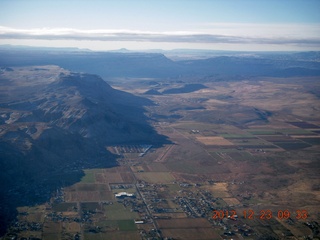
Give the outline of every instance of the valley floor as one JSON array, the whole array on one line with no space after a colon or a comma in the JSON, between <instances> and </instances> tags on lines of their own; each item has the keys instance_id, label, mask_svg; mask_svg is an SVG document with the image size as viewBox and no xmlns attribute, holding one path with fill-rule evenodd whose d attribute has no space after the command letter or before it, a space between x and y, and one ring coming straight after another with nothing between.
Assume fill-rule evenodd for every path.
<instances>
[{"instance_id":1,"label":"valley floor","mask_svg":"<svg viewBox=\"0 0 320 240\"><path fill-rule=\"evenodd\" d=\"M18 208L19 214L17 222L11 226L5 239L12 237L50 240L57 239L235 239L320 239L320 214L319 210L320 196L319 174L320 124L320 101L312 91L319 89L318 79L292 79L260 79L230 82L205 82L206 88L189 93L161 95L146 95L157 104L148 107L147 114L158 133L167 136L173 143L161 146L135 145L106 146L109 151L119 155L117 167L102 169L84 169L85 175L79 183L59 189L53 195L50 201L42 205ZM121 89L139 94L151 89L150 85L139 82L139 89L133 87L138 83L132 83ZM115 197L122 192L128 193L123 197ZM161 86L154 86L161 92Z\"/></svg>"}]
</instances>

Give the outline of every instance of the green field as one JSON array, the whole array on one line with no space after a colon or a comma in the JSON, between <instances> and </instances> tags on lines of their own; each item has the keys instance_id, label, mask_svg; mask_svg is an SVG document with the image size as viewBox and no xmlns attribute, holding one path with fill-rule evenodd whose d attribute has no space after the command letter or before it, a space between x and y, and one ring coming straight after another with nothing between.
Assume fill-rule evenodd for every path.
<instances>
[{"instance_id":1,"label":"green field","mask_svg":"<svg viewBox=\"0 0 320 240\"><path fill-rule=\"evenodd\" d=\"M178 184L167 184L166 186L168 187L168 191L175 192L177 192L182 189L181 188Z\"/></svg>"},{"instance_id":2,"label":"green field","mask_svg":"<svg viewBox=\"0 0 320 240\"><path fill-rule=\"evenodd\" d=\"M54 240L61 239L60 234L43 234L43 240Z\"/></svg>"},{"instance_id":3,"label":"green field","mask_svg":"<svg viewBox=\"0 0 320 240\"><path fill-rule=\"evenodd\" d=\"M63 212L70 211L74 211L73 208L77 206L76 203L67 203L63 202L63 203L54 204L52 205L52 209L57 212Z\"/></svg>"},{"instance_id":4,"label":"green field","mask_svg":"<svg viewBox=\"0 0 320 240\"><path fill-rule=\"evenodd\" d=\"M95 171L93 170L84 170L85 176L82 177L81 182L82 183L94 183L95 181L95 177L94 175Z\"/></svg>"},{"instance_id":5,"label":"green field","mask_svg":"<svg viewBox=\"0 0 320 240\"><path fill-rule=\"evenodd\" d=\"M233 139L244 138L248 138L248 139L252 138L256 138L256 137L250 134L235 134L229 133L225 133L223 134L219 134L219 136L220 136L227 139ZM253 132L252 134L254 134Z\"/></svg>"},{"instance_id":6,"label":"green field","mask_svg":"<svg viewBox=\"0 0 320 240\"><path fill-rule=\"evenodd\" d=\"M247 130L247 131L254 135L275 135L279 134L279 130L262 129L261 129L251 129Z\"/></svg>"},{"instance_id":7,"label":"green field","mask_svg":"<svg viewBox=\"0 0 320 240\"><path fill-rule=\"evenodd\" d=\"M137 229L136 225L133 220L120 220L119 219L118 224L120 231L133 231Z\"/></svg>"},{"instance_id":8,"label":"green field","mask_svg":"<svg viewBox=\"0 0 320 240\"><path fill-rule=\"evenodd\" d=\"M264 140L256 138L234 138L230 140L230 141L236 145L240 146L253 145L270 145L270 143Z\"/></svg>"},{"instance_id":9,"label":"green field","mask_svg":"<svg viewBox=\"0 0 320 240\"><path fill-rule=\"evenodd\" d=\"M130 212L132 211L128 208L125 208L122 203L115 202L111 205L108 205L104 206L105 212L106 210L106 215L109 220L124 220L135 219L139 218L139 215L135 212Z\"/></svg>"},{"instance_id":10,"label":"green field","mask_svg":"<svg viewBox=\"0 0 320 240\"><path fill-rule=\"evenodd\" d=\"M319 145L320 143L320 138L297 138L297 139L307 143L310 144L315 145Z\"/></svg>"},{"instance_id":11,"label":"green field","mask_svg":"<svg viewBox=\"0 0 320 240\"><path fill-rule=\"evenodd\" d=\"M216 202L213 203L213 205L219 208L225 207L229 205L224 201L223 200L222 198L218 198L216 201ZM220 192L220 195L223 195L223 192ZM219 196L219 193L218 194Z\"/></svg>"},{"instance_id":12,"label":"green field","mask_svg":"<svg viewBox=\"0 0 320 240\"><path fill-rule=\"evenodd\" d=\"M86 203L81 203L81 209L84 210L90 211L94 211L98 209L99 210L101 209L101 205L97 202L84 202Z\"/></svg>"},{"instance_id":13,"label":"green field","mask_svg":"<svg viewBox=\"0 0 320 240\"><path fill-rule=\"evenodd\" d=\"M103 173L104 171L104 169L85 169L84 171L85 177L84 175L81 179L81 183L95 183L96 179L95 181L95 174L98 173Z\"/></svg>"},{"instance_id":14,"label":"green field","mask_svg":"<svg viewBox=\"0 0 320 240\"><path fill-rule=\"evenodd\" d=\"M100 221L96 223L96 226L98 226L102 228L109 229L107 230L113 229L117 229L118 227L118 221L116 220L102 220L104 221Z\"/></svg>"}]
</instances>

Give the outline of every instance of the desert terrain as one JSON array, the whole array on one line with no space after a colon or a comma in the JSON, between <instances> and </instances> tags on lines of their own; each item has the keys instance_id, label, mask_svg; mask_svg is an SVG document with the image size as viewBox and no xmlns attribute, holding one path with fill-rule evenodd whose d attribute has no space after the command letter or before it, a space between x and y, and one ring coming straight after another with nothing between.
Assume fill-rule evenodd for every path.
<instances>
[{"instance_id":1,"label":"desert terrain","mask_svg":"<svg viewBox=\"0 0 320 240\"><path fill-rule=\"evenodd\" d=\"M295 78L264 78L251 78L233 81L213 81L209 79L202 83L205 87L180 93L175 90L168 93L168 89L185 89L183 79L164 80L160 84L152 79L127 79L111 81L112 87L150 99L155 104L145 107L145 114L151 119L150 123L159 134L166 136L169 140L166 144L155 146L149 142L141 143L105 145L105 148L117 156L118 166L107 168L96 168L84 169L84 175L79 183L59 188L46 203L33 206L18 207L18 221L10 227L7 236L14 236L37 239L207 239L319 239L320 221L319 205L320 201L319 168L320 122L319 79L315 77ZM117 197L120 192L127 196Z\"/></svg>"}]
</instances>

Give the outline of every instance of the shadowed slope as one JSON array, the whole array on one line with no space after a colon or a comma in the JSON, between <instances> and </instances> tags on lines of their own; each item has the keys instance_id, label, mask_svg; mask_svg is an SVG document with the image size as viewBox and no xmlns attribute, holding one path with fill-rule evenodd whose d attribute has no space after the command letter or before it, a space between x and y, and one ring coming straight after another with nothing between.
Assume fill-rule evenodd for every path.
<instances>
[{"instance_id":1,"label":"shadowed slope","mask_svg":"<svg viewBox=\"0 0 320 240\"><path fill-rule=\"evenodd\" d=\"M110 167L116 164L114 156L106 150L106 145L133 143L146 143L156 145L166 142L165 137L158 135L149 124L144 112L143 106L153 104L150 101L112 88L98 76L80 73L72 73L55 66L47 66L43 67L28 67L8 69L2 69L0 76L0 138L0 165L2 169L0 195L1 232L3 233L8 222L13 219L15 208L22 205L28 205L45 201L49 199L52 190L78 181L83 174L81 168Z\"/></svg>"}]
</instances>

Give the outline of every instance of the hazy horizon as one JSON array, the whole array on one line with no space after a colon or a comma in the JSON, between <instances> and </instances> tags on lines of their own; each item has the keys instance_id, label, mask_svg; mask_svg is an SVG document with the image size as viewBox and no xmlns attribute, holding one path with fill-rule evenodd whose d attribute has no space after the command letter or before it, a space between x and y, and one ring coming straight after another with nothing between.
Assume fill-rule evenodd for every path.
<instances>
[{"instance_id":1,"label":"hazy horizon","mask_svg":"<svg viewBox=\"0 0 320 240\"><path fill-rule=\"evenodd\" d=\"M162 52L167 53L171 53L169 52L175 53L175 52L200 54L203 53L226 53L230 52L230 54L235 53L240 53L238 54L245 53L288 53L311 52L319 52L320 50L286 50L288 51L280 50L238 50L220 49L216 49L184 48L162 49L161 48L139 49L120 48L96 50L87 48L83 48L75 46L59 46L37 45L7 44L0 44L0 47L6 47L31 49L56 49L57 51L62 50L74 50L81 51L104 52L122 52L120 51L127 52L125 51L131 52L162 53Z\"/></svg>"},{"instance_id":2,"label":"hazy horizon","mask_svg":"<svg viewBox=\"0 0 320 240\"><path fill-rule=\"evenodd\" d=\"M0 4L0 44L24 45L46 47L74 47L95 50L114 50L123 48L135 50L161 49L165 50L178 49L196 49L242 51L315 51L320 50L320 18L317 10L320 8L320 2L312 0L308 1L295 0L273 1L255 1L249 0L237 1L233 0L221 1L177 1L127 1L123 0L117 1L46 1L36 1L2 0Z\"/></svg>"}]
</instances>

